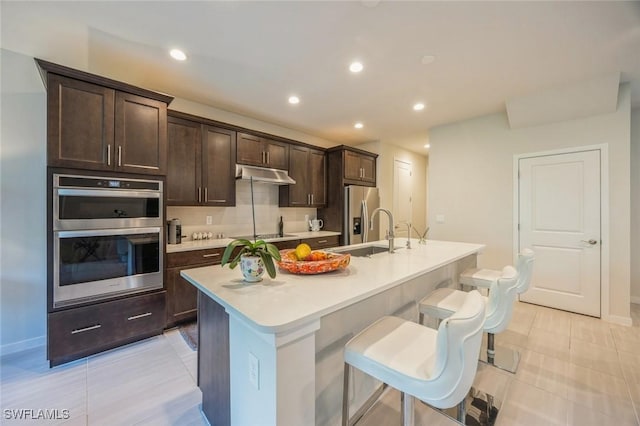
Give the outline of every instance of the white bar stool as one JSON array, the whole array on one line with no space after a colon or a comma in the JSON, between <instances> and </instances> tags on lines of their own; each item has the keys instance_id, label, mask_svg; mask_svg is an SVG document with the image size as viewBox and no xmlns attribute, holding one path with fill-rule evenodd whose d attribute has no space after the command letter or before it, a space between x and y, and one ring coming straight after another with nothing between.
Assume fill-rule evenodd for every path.
<instances>
[{"instance_id":1,"label":"white bar stool","mask_svg":"<svg viewBox=\"0 0 640 426\"><path fill-rule=\"evenodd\" d=\"M442 409L454 407L459 404L464 408L464 399L471 387L476 373L481 342L482 328L485 317L485 299L475 290L466 294L459 310L441 322L437 331L413 322L390 316L383 317L351 339L345 346L344 385L343 391L342 426L349 426L349 375L352 366L400 391L402 398L402 410L403 425L414 425L414 397L434 407ZM459 407L458 416L464 420L466 416L464 409Z\"/></svg>"},{"instance_id":2,"label":"white bar stool","mask_svg":"<svg viewBox=\"0 0 640 426\"><path fill-rule=\"evenodd\" d=\"M512 266L506 266L503 270L499 278L491 283L488 297L485 297L487 307L486 316L483 327L488 334L487 351L487 360L481 359L502 369L515 373L519 360L519 353L511 350L510 358L503 362L502 358L496 363L494 335L505 330L511 318L519 282L519 274ZM452 315L460 309L463 305L466 292L449 288L438 288L419 302L420 323L424 322L424 314L441 320Z\"/></svg>"},{"instance_id":3,"label":"white bar stool","mask_svg":"<svg viewBox=\"0 0 640 426\"><path fill-rule=\"evenodd\" d=\"M502 275L502 271L487 269L471 268L462 272L459 277L459 284L480 288L490 289L491 283L497 281ZM534 259L534 252L526 247L518 255L516 266L519 276L518 289L517 293L522 294L528 289L531 279L532 270Z\"/></svg>"}]
</instances>

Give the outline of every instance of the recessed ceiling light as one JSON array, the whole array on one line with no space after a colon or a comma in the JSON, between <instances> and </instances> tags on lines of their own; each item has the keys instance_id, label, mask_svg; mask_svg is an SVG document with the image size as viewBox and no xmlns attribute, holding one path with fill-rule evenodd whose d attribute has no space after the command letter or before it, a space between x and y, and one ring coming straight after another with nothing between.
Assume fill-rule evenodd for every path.
<instances>
[{"instance_id":1,"label":"recessed ceiling light","mask_svg":"<svg viewBox=\"0 0 640 426\"><path fill-rule=\"evenodd\" d=\"M430 143L429 145L428 143L424 145L424 148L428 148L426 149L430 148Z\"/></svg>"},{"instance_id":2,"label":"recessed ceiling light","mask_svg":"<svg viewBox=\"0 0 640 426\"><path fill-rule=\"evenodd\" d=\"M300 100L297 96L293 95L289 97L288 102L291 104L297 104L301 101Z\"/></svg>"},{"instance_id":3,"label":"recessed ceiling light","mask_svg":"<svg viewBox=\"0 0 640 426\"><path fill-rule=\"evenodd\" d=\"M421 63L425 65L431 64L436 61L434 60L436 59L435 56L431 55L424 55L421 60Z\"/></svg>"},{"instance_id":4,"label":"recessed ceiling light","mask_svg":"<svg viewBox=\"0 0 640 426\"><path fill-rule=\"evenodd\" d=\"M170 54L170 56L176 60L181 61L187 60L186 59L187 57L185 53L181 50L177 49L173 49L169 52Z\"/></svg>"},{"instance_id":5,"label":"recessed ceiling light","mask_svg":"<svg viewBox=\"0 0 640 426\"><path fill-rule=\"evenodd\" d=\"M355 61L350 64L349 69L352 73L358 73L362 71L363 69L363 65L361 62Z\"/></svg>"},{"instance_id":6,"label":"recessed ceiling light","mask_svg":"<svg viewBox=\"0 0 640 426\"><path fill-rule=\"evenodd\" d=\"M354 124L354 128L358 129L362 129L364 127L363 123L359 122L357 122Z\"/></svg>"},{"instance_id":7,"label":"recessed ceiling light","mask_svg":"<svg viewBox=\"0 0 640 426\"><path fill-rule=\"evenodd\" d=\"M413 109L416 111L420 111L424 109L425 107L424 103L419 102L413 105Z\"/></svg>"}]
</instances>

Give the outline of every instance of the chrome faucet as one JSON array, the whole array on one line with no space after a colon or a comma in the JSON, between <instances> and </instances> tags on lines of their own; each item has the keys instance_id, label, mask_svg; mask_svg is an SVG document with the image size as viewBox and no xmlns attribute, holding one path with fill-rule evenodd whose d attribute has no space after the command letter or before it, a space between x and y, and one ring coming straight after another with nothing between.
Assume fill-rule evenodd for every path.
<instances>
[{"instance_id":1,"label":"chrome faucet","mask_svg":"<svg viewBox=\"0 0 640 426\"><path fill-rule=\"evenodd\" d=\"M381 208L377 208L371 213L370 220L371 224L370 226L370 230L374 229L373 219L376 214L381 211L387 214L389 221L387 234L386 238L389 242L389 253L394 253L395 249L394 248L394 238L395 236L393 231L394 227L393 222L393 216L390 210Z\"/></svg>"},{"instance_id":2,"label":"chrome faucet","mask_svg":"<svg viewBox=\"0 0 640 426\"><path fill-rule=\"evenodd\" d=\"M412 226L410 222L407 221L403 223L407 226L407 240L405 246L407 249L411 249L411 237L410 235Z\"/></svg>"}]
</instances>

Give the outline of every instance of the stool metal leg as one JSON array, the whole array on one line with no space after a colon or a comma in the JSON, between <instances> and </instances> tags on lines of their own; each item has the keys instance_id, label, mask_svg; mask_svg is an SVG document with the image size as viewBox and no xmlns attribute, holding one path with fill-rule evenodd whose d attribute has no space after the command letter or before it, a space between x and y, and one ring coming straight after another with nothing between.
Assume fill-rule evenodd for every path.
<instances>
[{"instance_id":1,"label":"stool metal leg","mask_svg":"<svg viewBox=\"0 0 640 426\"><path fill-rule=\"evenodd\" d=\"M343 391L342 410L342 426L349 426L349 387L350 365L345 362L344 365Z\"/></svg>"},{"instance_id":2,"label":"stool metal leg","mask_svg":"<svg viewBox=\"0 0 640 426\"><path fill-rule=\"evenodd\" d=\"M408 395L401 391L401 399L402 405L401 409L402 425L405 426L415 426L415 415L414 404L415 400L412 395Z\"/></svg>"},{"instance_id":3,"label":"stool metal leg","mask_svg":"<svg viewBox=\"0 0 640 426\"><path fill-rule=\"evenodd\" d=\"M465 423L466 425L466 397L456 406L457 410L456 415L458 422L459 422L464 425Z\"/></svg>"},{"instance_id":4,"label":"stool metal leg","mask_svg":"<svg viewBox=\"0 0 640 426\"><path fill-rule=\"evenodd\" d=\"M494 364L495 358L495 335L492 333L488 333L487 338L488 338L487 343L487 359L489 364Z\"/></svg>"}]
</instances>

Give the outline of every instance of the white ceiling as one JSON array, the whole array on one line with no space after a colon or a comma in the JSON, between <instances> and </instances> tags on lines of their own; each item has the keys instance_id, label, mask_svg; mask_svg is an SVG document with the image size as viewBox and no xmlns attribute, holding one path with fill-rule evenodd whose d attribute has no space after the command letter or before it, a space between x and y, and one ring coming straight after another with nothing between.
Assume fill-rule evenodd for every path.
<instances>
[{"instance_id":1,"label":"white ceiling","mask_svg":"<svg viewBox=\"0 0 640 426\"><path fill-rule=\"evenodd\" d=\"M353 144L374 140L396 143L423 154L429 127L505 110L507 100L588 80L619 70L622 82L632 82L632 107L640 107L640 1L629 2L409 2L370 0L366 1L280 2L269 1L123 2L61 2L1 1L1 42L3 48L60 63L280 125L340 143ZM166 52L173 47L180 47L190 56L183 64L171 60ZM354 58L362 61L366 69L356 76L346 69ZM415 101L424 101L428 107L419 113L411 110ZM295 93L302 99L298 106L289 105L286 98ZM424 55L435 55L435 63L421 64ZM353 128L354 121L362 121L366 126L359 131Z\"/></svg>"}]
</instances>

